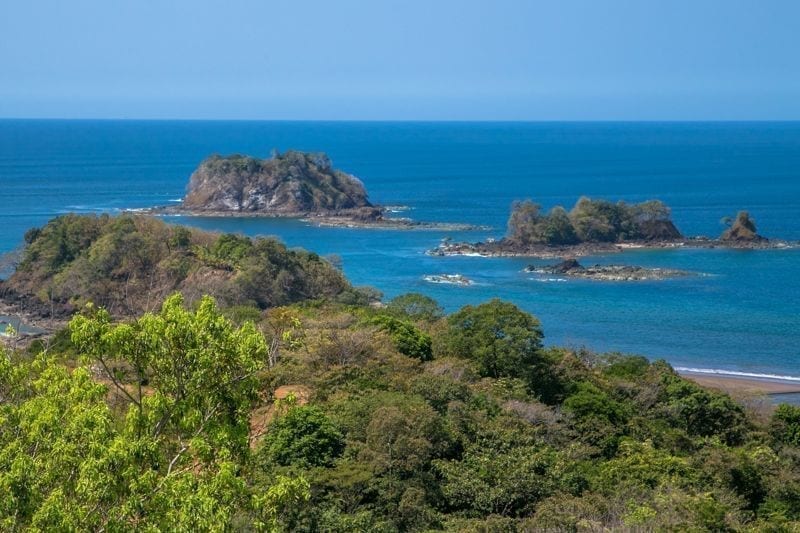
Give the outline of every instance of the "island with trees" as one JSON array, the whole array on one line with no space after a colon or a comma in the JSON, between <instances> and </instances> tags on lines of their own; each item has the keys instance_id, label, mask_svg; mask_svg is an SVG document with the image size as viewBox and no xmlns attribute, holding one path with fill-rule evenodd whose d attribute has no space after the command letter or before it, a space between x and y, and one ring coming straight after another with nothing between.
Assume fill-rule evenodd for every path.
<instances>
[{"instance_id":1,"label":"island with trees","mask_svg":"<svg viewBox=\"0 0 800 533\"><path fill-rule=\"evenodd\" d=\"M370 203L364 184L354 176L334 168L328 156L322 153L313 153L291 150L281 153L276 151L268 160L239 154L227 156L213 155L201 162L190 177L186 194L179 205L155 208L144 211L154 214L187 214L205 216L270 217L299 218L321 226L459 230L474 229L471 225L452 223L434 223L387 216L388 208Z\"/></svg>"},{"instance_id":2,"label":"island with trees","mask_svg":"<svg viewBox=\"0 0 800 533\"><path fill-rule=\"evenodd\" d=\"M444 242L437 248L429 251L430 255L525 256L545 258L572 258L582 256L617 252L632 248L660 248L685 246L709 248L720 247L751 249L785 248L796 245L787 241L766 239L757 233L754 221L746 211L740 211L735 219L724 219L723 223L729 226L718 239L684 236L672 222L670 208L657 199L636 204L581 197L569 212L560 205L543 214L539 205L530 200L516 202L512 205L506 236L502 239L476 243L462 243Z\"/></svg>"},{"instance_id":3,"label":"island with trees","mask_svg":"<svg viewBox=\"0 0 800 533\"><path fill-rule=\"evenodd\" d=\"M62 315L48 336L0 347L0 528L6 531L511 531L792 531L800 527L800 409L710 390L680 376L664 360L543 345L544 332L538 320L510 303L494 299L447 315L432 298L410 293L378 305L370 292L353 288L336 268L313 253L288 250L276 241L198 231L149 218L67 215L29 232L17 270L0 290L0 297L27 298Z\"/></svg>"}]
</instances>

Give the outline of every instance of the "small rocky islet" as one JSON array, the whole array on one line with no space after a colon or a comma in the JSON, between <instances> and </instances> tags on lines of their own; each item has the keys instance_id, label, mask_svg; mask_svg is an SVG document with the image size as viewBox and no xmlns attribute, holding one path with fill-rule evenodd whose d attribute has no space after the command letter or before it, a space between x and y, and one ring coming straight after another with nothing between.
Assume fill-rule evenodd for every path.
<instances>
[{"instance_id":1,"label":"small rocky islet","mask_svg":"<svg viewBox=\"0 0 800 533\"><path fill-rule=\"evenodd\" d=\"M353 175L334 168L327 154L290 150L283 153L275 152L270 158L264 159L238 154L226 156L213 155L202 161L190 177L186 194L178 205L157 207L145 211L150 214L163 215L194 215L198 216L298 218L320 226L349 227L364 227L384 229L434 229L448 231L470 230L476 227L466 224L425 222L386 215L399 209L372 204L369 200L365 185Z\"/></svg>"},{"instance_id":2,"label":"small rocky islet","mask_svg":"<svg viewBox=\"0 0 800 533\"><path fill-rule=\"evenodd\" d=\"M579 278L600 281L658 281L685 277L694 275L690 272L676 269L654 268L626 265L603 265L583 266L575 259L568 259L562 262L553 265L543 266L530 265L523 270L529 273L552 275L559 275L572 278Z\"/></svg>"}]
</instances>

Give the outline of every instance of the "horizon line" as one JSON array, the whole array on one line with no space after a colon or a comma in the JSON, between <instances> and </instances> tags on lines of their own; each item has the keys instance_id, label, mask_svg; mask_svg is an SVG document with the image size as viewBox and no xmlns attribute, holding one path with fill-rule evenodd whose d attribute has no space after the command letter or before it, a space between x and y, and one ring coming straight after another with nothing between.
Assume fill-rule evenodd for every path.
<instances>
[{"instance_id":1,"label":"horizon line","mask_svg":"<svg viewBox=\"0 0 800 533\"><path fill-rule=\"evenodd\" d=\"M48 121L115 122L263 122L286 123L520 123L573 123L577 124L590 123L800 123L800 119L396 119L392 118L380 119L288 119L266 118L169 118L105 117L0 117L0 121Z\"/></svg>"}]
</instances>

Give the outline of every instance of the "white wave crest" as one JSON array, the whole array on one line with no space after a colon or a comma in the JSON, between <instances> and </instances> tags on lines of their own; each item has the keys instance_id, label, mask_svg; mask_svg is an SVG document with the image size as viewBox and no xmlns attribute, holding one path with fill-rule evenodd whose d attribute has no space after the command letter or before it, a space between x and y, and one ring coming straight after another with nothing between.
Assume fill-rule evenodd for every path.
<instances>
[{"instance_id":1,"label":"white wave crest","mask_svg":"<svg viewBox=\"0 0 800 533\"><path fill-rule=\"evenodd\" d=\"M716 369L685 367L674 367L675 371L686 373L715 375L766 380L770 380L796 382L800 382L800 376L756 373Z\"/></svg>"}]
</instances>

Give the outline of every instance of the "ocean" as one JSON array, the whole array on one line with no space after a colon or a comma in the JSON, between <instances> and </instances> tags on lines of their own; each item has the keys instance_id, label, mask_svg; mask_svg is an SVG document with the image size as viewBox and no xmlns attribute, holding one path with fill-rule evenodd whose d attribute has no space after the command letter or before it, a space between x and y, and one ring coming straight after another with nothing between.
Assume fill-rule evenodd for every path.
<instances>
[{"instance_id":1,"label":"ocean","mask_svg":"<svg viewBox=\"0 0 800 533\"><path fill-rule=\"evenodd\" d=\"M511 201L530 197L546 208L560 204L570 209L580 195L633 202L657 198L672 206L674 223L686 234L716 236L724 229L719 220L744 208L752 214L762 235L800 241L800 123L451 123L369 122L38 121L0 120L0 253L19 247L25 231L65 212L96 213L171 204L182 197L191 171L207 155L241 153L266 157L276 148L327 152L337 167L361 178L375 203L408 208L398 215L420 220L480 224L492 229L468 232L319 228L295 220L171 217L167 221L223 231L276 236L290 246L340 256L345 273L354 284L375 286L389 298L405 292L422 292L435 298L449 311L497 297L511 301L541 319L547 343L664 358L678 368L800 378L800 250L753 251L709 249L632 250L616 255L582 259L583 263L620 263L691 270L702 275L665 281L616 283L541 277L521 272L526 265L549 263L518 258L437 257L423 254L447 237L470 242L503 235ZM426 275L461 273L476 282L471 287L426 283Z\"/></svg>"}]
</instances>

